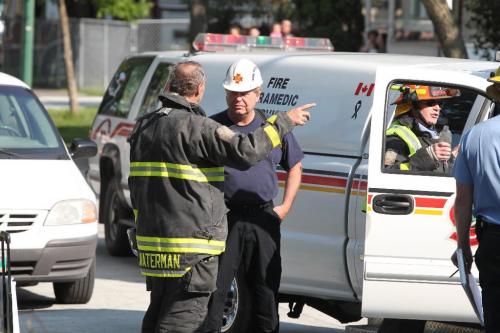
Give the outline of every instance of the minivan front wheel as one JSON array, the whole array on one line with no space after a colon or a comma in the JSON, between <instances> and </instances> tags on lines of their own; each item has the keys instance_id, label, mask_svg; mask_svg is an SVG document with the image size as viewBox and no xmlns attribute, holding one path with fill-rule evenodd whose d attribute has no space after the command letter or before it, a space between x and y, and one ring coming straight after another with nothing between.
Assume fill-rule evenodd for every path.
<instances>
[{"instance_id":1,"label":"minivan front wheel","mask_svg":"<svg viewBox=\"0 0 500 333\"><path fill-rule=\"evenodd\" d=\"M118 186L115 180L111 180L106 187L101 199L100 208L100 222L104 223L105 235L105 241L106 247L110 255L115 256L131 256L131 250L129 245L126 231L127 227L119 223L120 217L122 216L124 208L123 208L118 195Z\"/></svg>"},{"instance_id":2,"label":"minivan front wheel","mask_svg":"<svg viewBox=\"0 0 500 333\"><path fill-rule=\"evenodd\" d=\"M85 304L89 302L93 293L95 276L95 271L96 267L95 258L93 258L89 270L87 274L84 278L74 281L70 282L54 282L53 285L54 292L57 302L63 304Z\"/></svg>"}]
</instances>

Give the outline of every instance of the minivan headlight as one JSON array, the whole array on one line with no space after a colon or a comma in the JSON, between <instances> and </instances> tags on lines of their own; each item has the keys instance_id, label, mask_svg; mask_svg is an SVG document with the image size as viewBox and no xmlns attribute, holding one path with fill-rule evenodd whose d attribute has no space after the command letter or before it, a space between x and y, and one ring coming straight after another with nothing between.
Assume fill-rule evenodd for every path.
<instances>
[{"instance_id":1,"label":"minivan headlight","mask_svg":"<svg viewBox=\"0 0 500 333\"><path fill-rule=\"evenodd\" d=\"M45 221L44 225L62 225L97 222L97 212L95 204L89 200L67 200L56 203L50 211Z\"/></svg>"}]
</instances>

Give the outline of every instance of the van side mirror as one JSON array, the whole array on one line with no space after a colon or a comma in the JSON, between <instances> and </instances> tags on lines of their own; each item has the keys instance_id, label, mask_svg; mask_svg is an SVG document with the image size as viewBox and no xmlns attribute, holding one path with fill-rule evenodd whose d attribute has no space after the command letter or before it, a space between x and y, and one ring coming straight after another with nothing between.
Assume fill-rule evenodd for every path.
<instances>
[{"instance_id":1,"label":"van side mirror","mask_svg":"<svg viewBox=\"0 0 500 333\"><path fill-rule=\"evenodd\" d=\"M70 154L73 159L86 158L94 157L97 153L97 145L93 140L79 138L75 138L71 143L69 150Z\"/></svg>"}]
</instances>

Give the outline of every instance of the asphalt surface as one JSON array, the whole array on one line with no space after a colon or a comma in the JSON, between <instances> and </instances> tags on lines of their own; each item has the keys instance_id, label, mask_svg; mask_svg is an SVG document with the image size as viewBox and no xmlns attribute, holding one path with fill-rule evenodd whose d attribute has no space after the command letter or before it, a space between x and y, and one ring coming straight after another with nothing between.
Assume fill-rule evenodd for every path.
<instances>
[{"instance_id":1,"label":"asphalt surface","mask_svg":"<svg viewBox=\"0 0 500 333\"><path fill-rule=\"evenodd\" d=\"M104 331L126 333L139 332L142 318L148 303L148 294L145 290L144 280L139 274L135 258L130 257L126 258L111 257L107 254L104 243L102 226L101 224L97 253L97 264L96 277L93 297L88 304L80 305L66 305L56 304L51 283L41 283L36 286L17 288L19 313L20 332L37 333L60 333L77 332L100 333ZM280 327L280 333L332 333L345 332L344 326L334 319L306 306L300 319L291 319L286 316L288 309L287 304L280 304L280 311L281 322Z\"/></svg>"}]
</instances>

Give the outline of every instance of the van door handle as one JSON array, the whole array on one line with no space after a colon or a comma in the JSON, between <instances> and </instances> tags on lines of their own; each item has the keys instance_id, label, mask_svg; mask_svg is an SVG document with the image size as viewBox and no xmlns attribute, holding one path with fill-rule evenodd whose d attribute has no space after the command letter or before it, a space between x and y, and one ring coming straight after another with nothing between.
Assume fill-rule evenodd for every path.
<instances>
[{"instance_id":1,"label":"van door handle","mask_svg":"<svg viewBox=\"0 0 500 333\"><path fill-rule=\"evenodd\" d=\"M374 211L381 214L398 215L406 215L412 213L414 206L412 197L408 195L381 194L377 195L373 198L372 205Z\"/></svg>"}]
</instances>

